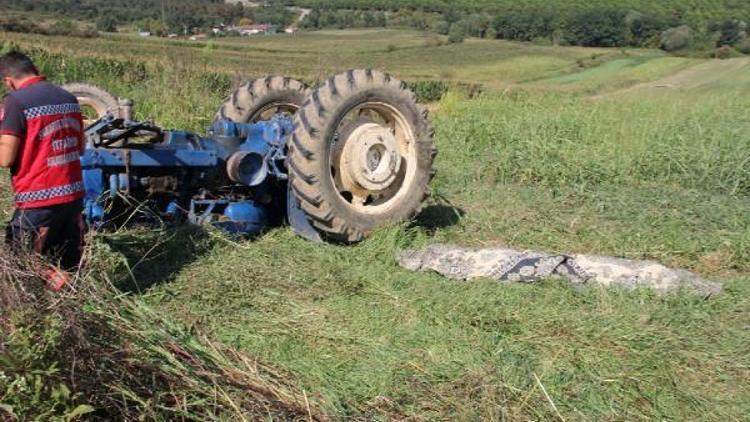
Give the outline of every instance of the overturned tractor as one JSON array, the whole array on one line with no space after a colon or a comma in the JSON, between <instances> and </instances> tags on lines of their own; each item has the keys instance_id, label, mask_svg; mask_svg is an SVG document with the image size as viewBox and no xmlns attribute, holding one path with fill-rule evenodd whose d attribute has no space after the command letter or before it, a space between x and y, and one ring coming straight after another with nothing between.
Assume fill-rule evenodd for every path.
<instances>
[{"instance_id":1,"label":"overturned tractor","mask_svg":"<svg viewBox=\"0 0 750 422\"><path fill-rule=\"evenodd\" d=\"M251 235L261 232L264 228L286 222L304 238L346 243L360 241L376 228L413 218L426 197L434 171L432 165L436 152L433 142L433 131L424 109L402 82L380 71L352 70L331 77L311 91L298 81L283 77L269 77L242 84L220 107L206 136L175 130L166 130L149 122L132 121L131 104L92 86L75 84L65 87L96 113L86 128L87 148L82 158L86 190L85 213L90 225L101 227L145 220L215 225L231 233Z\"/></svg>"}]
</instances>

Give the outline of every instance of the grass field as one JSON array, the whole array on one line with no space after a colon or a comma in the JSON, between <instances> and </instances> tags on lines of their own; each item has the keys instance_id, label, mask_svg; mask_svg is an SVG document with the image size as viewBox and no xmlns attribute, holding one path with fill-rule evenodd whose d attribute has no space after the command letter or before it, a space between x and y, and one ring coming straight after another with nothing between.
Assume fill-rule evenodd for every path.
<instances>
[{"instance_id":1,"label":"grass field","mask_svg":"<svg viewBox=\"0 0 750 422\"><path fill-rule=\"evenodd\" d=\"M88 79L137 101L140 116L151 116L166 126L199 129L207 124L224 92L213 92L224 83L203 74L212 71L253 76L284 72L310 80L347 67L374 66L411 80L430 78L483 83L486 93L472 100L454 92L432 106L439 153L433 198L416 221L383 230L354 248L320 245L298 239L286 228L277 228L252 241L234 242L216 233L190 229L159 233L139 231L100 236L100 240L129 263L132 276L122 276L121 287L170 318L285 370L335 418L381 418L527 420L745 420L750 412L750 117L750 60L711 61L666 57L657 52L545 47L474 39L462 45L431 47L420 33L379 31L334 31L297 36L221 41L209 46L125 37L84 40L7 35L6 40L71 56L64 66L51 55L46 69L57 80ZM394 257L399 250L441 242L480 246L499 245L574 253L590 253L659 260L724 282L725 293L707 301L682 292L659 296L651 292L588 288L576 291L554 279L537 285L502 285L489 281L455 283L433 274L414 274L398 268ZM147 63L141 76L91 66L89 59L125 60L142 56Z\"/></svg>"},{"instance_id":2,"label":"grass field","mask_svg":"<svg viewBox=\"0 0 750 422\"><path fill-rule=\"evenodd\" d=\"M271 71L309 80L315 80L353 66L389 69L406 80L425 79L445 79L487 84L496 87L575 72L580 66L621 56L618 50L578 48L559 48L492 40L470 39L460 45L439 45L445 42L445 37L420 32L373 29L345 31L320 31L298 35L282 35L239 39L229 38L206 42L138 38L132 35L108 35L95 39L80 39L73 43L63 37L45 37L17 34L5 34L8 40L17 42L25 46L39 46L51 51L85 56L118 58L129 57L169 67L186 63L201 64L209 70L246 76L262 76ZM655 54L632 50L632 55Z\"/></svg>"}]
</instances>

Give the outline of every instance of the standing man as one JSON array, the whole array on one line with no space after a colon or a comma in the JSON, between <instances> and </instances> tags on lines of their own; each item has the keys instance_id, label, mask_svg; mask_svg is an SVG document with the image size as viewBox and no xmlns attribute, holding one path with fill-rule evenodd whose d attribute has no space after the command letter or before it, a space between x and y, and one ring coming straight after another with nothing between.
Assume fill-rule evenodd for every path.
<instances>
[{"instance_id":1,"label":"standing man","mask_svg":"<svg viewBox=\"0 0 750 422\"><path fill-rule=\"evenodd\" d=\"M80 263L83 241L82 199L84 195L80 157L84 148L83 124L79 104L73 95L47 81L41 76L30 58L19 52L12 52L0 57L0 73L8 93L0 110L0 167L10 167L16 208L12 220L6 230L6 242L16 251L27 249L45 257L50 264L66 271L75 271ZM56 291L67 281L63 272L47 269L42 270Z\"/></svg>"}]
</instances>

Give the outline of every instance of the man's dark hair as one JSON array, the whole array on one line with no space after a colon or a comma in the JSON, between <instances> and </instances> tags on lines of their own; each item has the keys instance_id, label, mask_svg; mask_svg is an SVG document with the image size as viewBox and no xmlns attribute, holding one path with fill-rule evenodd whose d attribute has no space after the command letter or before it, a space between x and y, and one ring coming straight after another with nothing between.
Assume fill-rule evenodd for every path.
<instances>
[{"instance_id":1,"label":"man's dark hair","mask_svg":"<svg viewBox=\"0 0 750 422\"><path fill-rule=\"evenodd\" d=\"M4 77L21 78L25 76L35 75L39 74L38 70L31 59L26 55L17 51L12 51L0 57L0 76Z\"/></svg>"}]
</instances>

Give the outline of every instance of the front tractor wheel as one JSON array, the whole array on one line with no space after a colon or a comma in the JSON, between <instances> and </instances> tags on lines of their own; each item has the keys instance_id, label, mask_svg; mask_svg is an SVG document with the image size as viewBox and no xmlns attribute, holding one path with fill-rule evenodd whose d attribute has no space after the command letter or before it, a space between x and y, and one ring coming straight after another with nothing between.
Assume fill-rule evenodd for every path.
<instances>
[{"instance_id":1,"label":"front tractor wheel","mask_svg":"<svg viewBox=\"0 0 750 422\"><path fill-rule=\"evenodd\" d=\"M215 120L225 119L240 123L254 123L271 119L275 114L283 113L294 115L303 103L308 94L308 89L303 83L291 78L280 76L267 76L269 77L244 82L226 99L217 112Z\"/></svg>"},{"instance_id":2,"label":"front tractor wheel","mask_svg":"<svg viewBox=\"0 0 750 422\"><path fill-rule=\"evenodd\" d=\"M363 239L376 228L410 219L415 215L428 193L428 185L434 174L433 159L436 153L433 141L433 130L426 117L427 113L416 101L414 94L400 81L384 73L371 70L351 70L332 77L316 89L306 101L295 117L295 131L291 140L288 164L292 189L312 224L326 239L343 242L355 242Z\"/></svg>"}]
</instances>

